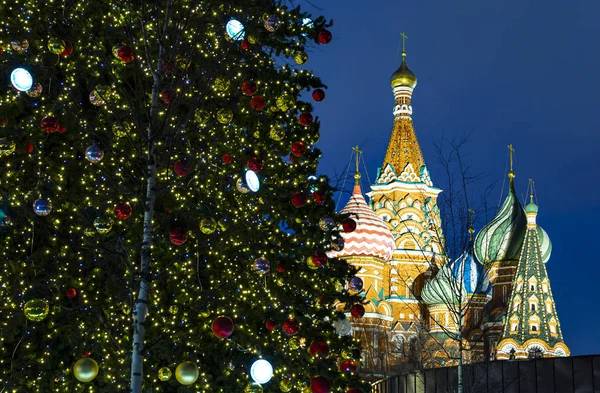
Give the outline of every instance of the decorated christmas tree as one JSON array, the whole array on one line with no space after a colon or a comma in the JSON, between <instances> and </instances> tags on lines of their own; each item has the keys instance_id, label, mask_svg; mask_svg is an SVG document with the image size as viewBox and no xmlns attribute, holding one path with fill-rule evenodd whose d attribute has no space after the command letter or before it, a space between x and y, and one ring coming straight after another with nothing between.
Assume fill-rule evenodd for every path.
<instances>
[{"instance_id":1,"label":"decorated christmas tree","mask_svg":"<svg viewBox=\"0 0 600 393\"><path fill-rule=\"evenodd\" d=\"M315 392L358 392L361 384L356 372L360 357L359 343L349 336L349 322L333 307L342 303L356 315L364 313L356 292L347 289L355 271L343 261L328 259L325 252L343 247L338 232L353 230L352 220L335 214L327 177L317 175L319 124L313 114L317 102L325 99L322 82L304 67L312 47L330 42L329 21L273 0L72 0L58 1L12 0L0 6L0 250L0 392Z\"/></svg>"}]
</instances>

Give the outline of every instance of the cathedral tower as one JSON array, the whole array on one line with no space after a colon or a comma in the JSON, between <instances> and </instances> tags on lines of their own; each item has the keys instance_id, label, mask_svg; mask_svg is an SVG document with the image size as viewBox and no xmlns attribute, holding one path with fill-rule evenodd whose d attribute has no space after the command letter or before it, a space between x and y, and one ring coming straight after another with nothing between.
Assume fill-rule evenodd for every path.
<instances>
[{"instance_id":1,"label":"cathedral tower","mask_svg":"<svg viewBox=\"0 0 600 393\"><path fill-rule=\"evenodd\" d=\"M512 359L542 357L568 356L570 352L564 341L548 277L544 259L550 253L544 251L542 247L543 239L540 235L541 229L537 224L538 207L533 201L533 194L530 194L530 202L525 209L527 220L527 227L516 271L514 288L511 294L506 317L506 321L496 354L496 359Z\"/></svg>"},{"instance_id":2,"label":"cathedral tower","mask_svg":"<svg viewBox=\"0 0 600 393\"><path fill-rule=\"evenodd\" d=\"M443 263L443 254L441 224L437 203L437 197L441 190L433 186L413 127L411 102L414 89L417 84L417 77L408 69L403 41L402 61L400 67L391 77L391 86L395 97L394 124L383 165L379 168L375 184L371 185L370 203L373 210L388 226L394 238L394 250L387 272L389 276L388 301L394 305L394 318L400 325L407 326L420 322L425 318L425 313L418 300L426 278L430 275L432 266Z\"/></svg>"}]
</instances>

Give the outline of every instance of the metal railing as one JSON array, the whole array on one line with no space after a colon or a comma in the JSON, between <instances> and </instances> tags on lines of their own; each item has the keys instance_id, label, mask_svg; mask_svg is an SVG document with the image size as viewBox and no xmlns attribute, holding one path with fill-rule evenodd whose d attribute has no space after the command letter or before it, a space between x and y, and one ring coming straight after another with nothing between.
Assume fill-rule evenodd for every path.
<instances>
[{"instance_id":1,"label":"metal railing","mask_svg":"<svg viewBox=\"0 0 600 393\"><path fill-rule=\"evenodd\" d=\"M509 361L482 362L463 367L463 393L600 393L600 355ZM372 393L456 393L458 384L457 367L430 369L388 378L372 384Z\"/></svg>"}]
</instances>

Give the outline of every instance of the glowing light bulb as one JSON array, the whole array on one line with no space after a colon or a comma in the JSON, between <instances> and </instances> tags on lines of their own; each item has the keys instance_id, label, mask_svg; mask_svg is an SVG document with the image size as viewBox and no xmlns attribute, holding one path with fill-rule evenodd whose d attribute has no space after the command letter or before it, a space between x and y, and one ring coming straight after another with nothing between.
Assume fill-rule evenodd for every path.
<instances>
[{"instance_id":1,"label":"glowing light bulb","mask_svg":"<svg viewBox=\"0 0 600 393\"><path fill-rule=\"evenodd\" d=\"M23 68L17 68L12 71L11 76L11 82L15 88L20 91L27 91L32 87L33 83L33 79L31 75L28 71Z\"/></svg>"},{"instance_id":2,"label":"glowing light bulb","mask_svg":"<svg viewBox=\"0 0 600 393\"><path fill-rule=\"evenodd\" d=\"M245 31L244 27L242 23L235 19L231 19L226 25L226 29L228 36L234 40L242 40L244 37Z\"/></svg>"},{"instance_id":3,"label":"glowing light bulb","mask_svg":"<svg viewBox=\"0 0 600 393\"><path fill-rule=\"evenodd\" d=\"M251 170L247 170L245 175L246 183L248 187L251 191L256 192L259 190L260 186L260 181L258 177L255 172Z\"/></svg>"},{"instance_id":4,"label":"glowing light bulb","mask_svg":"<svg viewBox=\"0 0 600 393\"><path fill-rule=\"evenodd\" d=\"M253 363L251 367L250 372L252 378L255 382L260 384L264 384L270 381L273 375L273 368L271 364L267 360L263 359L258 359Z\"/></svg>"}]
</instances>

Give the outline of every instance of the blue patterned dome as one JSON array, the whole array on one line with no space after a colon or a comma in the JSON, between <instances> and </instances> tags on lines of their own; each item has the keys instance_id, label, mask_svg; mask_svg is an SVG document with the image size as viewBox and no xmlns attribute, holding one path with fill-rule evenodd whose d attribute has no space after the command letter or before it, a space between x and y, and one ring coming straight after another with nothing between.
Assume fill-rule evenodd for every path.
<instances>
[{"instance_id":1,"label":"blue patterned dome","mask_svg":"<svg viewBox=\"0 0 600 393\"><path fill-rule=\"evenodd\" d=\"M452 274L462 285L468 295L488 295L491 290L491 286L485 267L475 258L472 242L471 243L465 252L457 259L452 263L450 267Z\"/></svg>"},{"instance_id":2,"label":"blue patterned dome","mask_svg":"<svg viewBox=\"0 0 600 393\"><path fill-rule=\"evenodd\" d=\"M511 260L515 260L519 258L519 253L525 234L527 222L525 212L516 195L512 178L511 176L508 195L494 218L480 230L475 239L474 251L478 260L485 265L493 262Z\"/></svg>"}]
</instances>

